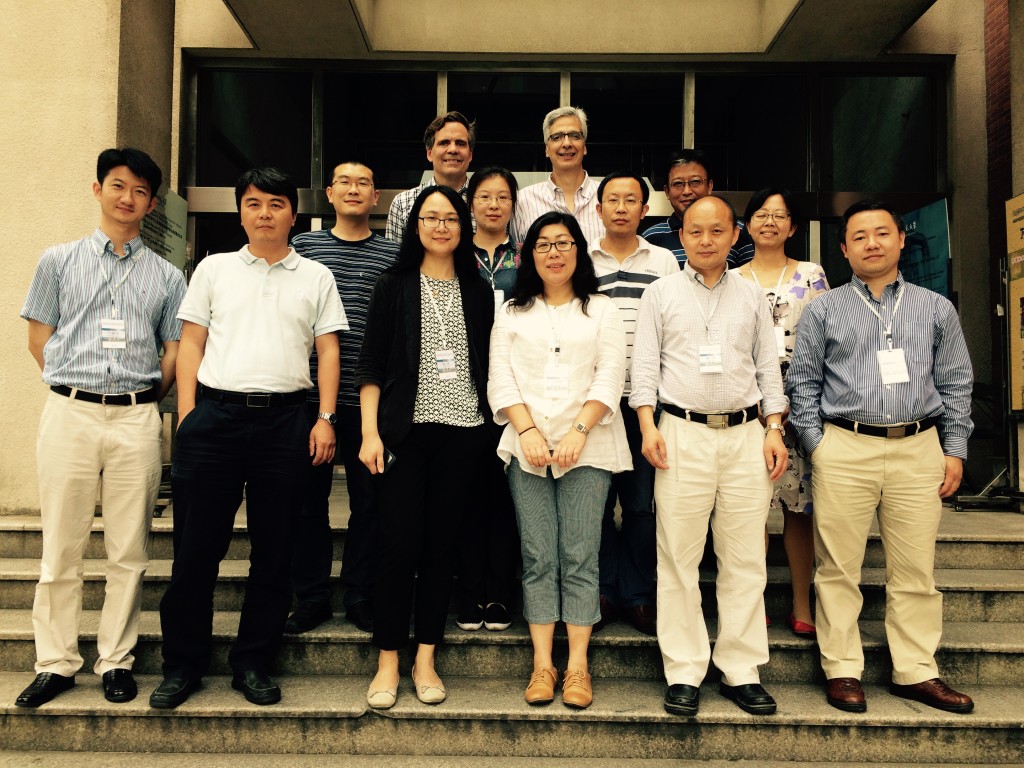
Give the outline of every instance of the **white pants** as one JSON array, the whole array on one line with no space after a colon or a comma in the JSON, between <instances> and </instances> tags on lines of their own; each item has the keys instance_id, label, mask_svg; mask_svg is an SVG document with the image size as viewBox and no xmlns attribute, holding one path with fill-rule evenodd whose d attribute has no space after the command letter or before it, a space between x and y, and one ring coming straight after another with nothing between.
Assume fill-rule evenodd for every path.
<instances>
[{"instance_id":1,"label":"white pants","mask_svg":"<svg viewBox=\"0 0 1024 768\"><path fill-rule=\"evenodd\" d=\"M764 535L772 489L763 454L764 431L757 421L723 429L714 429L664 413L659 426L667 447L669 469L656 471L655 489L658 563L657 570L658 635L667 683L699 686L705 677L711 655L709 638L702 611L698 574L710 520L718 566L716 589L718 608L718 632L713 659L727 685L759 683L758 667L769 659L763 595L766 583L766 569Z\"/></svg>"},{"instance_id":2,"label":"white pants","mask_svg":"<svg viewBox=\"0 0 1024 768\"><path fill-rule=\"evenodd\" d=\"M98 658L93 670L99 675L116 668L131 668L138 634L142 579L148 566L148 535L161 475L161 423L156 404L111 406L75 400L50 392L41 417L37 446L37 457L43 537L41 572L34 599L33 620L37 658L36 672L51 672L66 676L74 675L84 663L77 647L82 606L82 559L94 518L97 490L102 479L102 511L107 559L105 596L98 632Z\"/></svg>"}]
</instances>

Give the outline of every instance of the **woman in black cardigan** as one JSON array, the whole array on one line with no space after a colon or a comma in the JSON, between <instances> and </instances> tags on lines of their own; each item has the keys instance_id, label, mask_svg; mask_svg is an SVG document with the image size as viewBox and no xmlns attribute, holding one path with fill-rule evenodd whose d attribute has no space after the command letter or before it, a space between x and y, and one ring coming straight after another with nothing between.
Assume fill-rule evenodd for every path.
<instances>
[{"instance_id":1,"label":"woman in black cardigan","mask_svg":"<svg viewBox=\"0 0 1024 768\"><path fill-rule=\"evenodd\" d=\"M412 676L417 697L426 704L443 702L447 692L434 667L434 652L443 635L450 599L458 528L471 486L465 475L484 450L487 442L484 424L491 416L486 400L489 337L494 315L492 291L478 274L473 254L470 212L459 194L446 186L425 187L411 209L396 265L381 275L372 293L365 335L354 379L360 394L363 440L359 458L377 478L379 529L374 597L374 644L379 648L378 671L368 690L367 701L373 708L388 708L395 703L399 681L398 650L408 643L410 613L414 614L416 650Z\"/></svg>"}]
</instances>

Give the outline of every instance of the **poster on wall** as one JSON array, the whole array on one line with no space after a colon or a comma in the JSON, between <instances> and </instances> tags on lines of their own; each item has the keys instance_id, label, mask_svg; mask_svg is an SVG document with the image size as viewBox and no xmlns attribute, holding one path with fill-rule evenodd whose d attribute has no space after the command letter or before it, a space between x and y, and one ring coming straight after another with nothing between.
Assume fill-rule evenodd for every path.
<instances>
[{"instance_id":1,"label":"poster on wall","mask_svg":"<svg viewBox=\"0 0 1024 768\"><path fill-rule=\"evenodd\" d=\"M157 194L157 205L142 221L141 236L145 244L180 269L184 269L186 262L186 243L187 201L163 184Z\"/></svg>"},{"instance_id":2,"label":"poster on wall","mask_svg":"<svg viewBox=\"0 0 1024 768\"><path fill-rule=\"evenodd\" d=\"M1013 411L1024 411L1024 194L1006 202L1008 285L1008 331L1010 342L1010 404Z\"/></svg>"},{"instance_id":3,"label":"poster on wall","mask_svg":"<svg viewBox=\"0 0 1024 768\"><path fill-rule=\"evenodd\" d=\"M949 273L950 252L947 201L943 199L924 207L904 214L906 237L899 263L899 269L908 282L918 285L950 298Z\"/></svg>"}]
</instances>

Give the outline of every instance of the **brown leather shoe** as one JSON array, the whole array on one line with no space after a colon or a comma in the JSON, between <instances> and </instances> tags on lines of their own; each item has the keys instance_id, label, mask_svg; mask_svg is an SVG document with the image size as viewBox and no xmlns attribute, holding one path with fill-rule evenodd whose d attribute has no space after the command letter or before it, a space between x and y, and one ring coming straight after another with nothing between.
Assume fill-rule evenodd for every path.
<instances>
[{"instance_id":1,"label":"brown leather shoe","mask_svg":"<svg viewBox=\"0 0 1024 768\"><path fill-rule=\"evenodd\" d=\"M591 676L585 671L578 669L566 670L563 684L562 699L566 706L582 709L588 707L592 702L593 697L592 693Z\"/></svg>"},{"instance_id":2,"label":"brown leather shoe","mask_svg":"<svg viewBox=\"0 0 1024 768\"><path fill-rule=\"evenodd\" d=\"M853 712L866 712L866 702L864 692L859 681L855 678L842 677L829 679L826 686L827 702L834 707L844 711Z\"/></svg>"},{"instance_id":3,"label":"brown leather shoe","mask_svg":"<svg viewBox=\"0 0 1024 768\"><path fill-rule=\"evenodd\" d=\"M625 619L635 628L639 631L647 635L656 636L657 632L656 626L657 614L655 605L638 605L625 609L624 614Z\"/></svg>"},{"instance_id":4,"label":"brown leather shoe","mask_svg":"<svg viewBox=\"0 0 1024 768\"><path fill-rule=\"evenodd\" d=\"M551 703L554 698L558 674L555 668L534 671L524 695L526 702L531 705L539 705Z\"/></svg>"},{"instance_id":5,"label":"brown leather shoe","mask_svg":"<svg viewBox=\"0 0 1024 768\"><path fill-rule=\"evenodd\" d=\"M968 713L972 711L974 706L973 700L968 696L949 687L939 677L911 685L899 685L894 683L890 684L890 693L903 698L914 700L941 710L958 713Z\"/></svg>"}]
</instances>

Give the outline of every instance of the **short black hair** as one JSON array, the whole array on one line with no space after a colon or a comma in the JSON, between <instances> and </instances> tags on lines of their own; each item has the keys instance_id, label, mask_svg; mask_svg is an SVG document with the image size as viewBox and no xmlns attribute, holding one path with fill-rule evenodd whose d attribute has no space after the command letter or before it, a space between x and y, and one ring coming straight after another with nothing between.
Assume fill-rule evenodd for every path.
<instances>
[{"instance_id":1,"label":"short black hair","mask_svg":"<svg viewBox=\"0 0 1024 768\"><path fill-rule=\"evenodd\" d=\"M680 165L684 165L694 163L701 165L706 171L708 181L714 181L713 169L709 164L709 160L707 154L701 150L690 148L685 148L672 152L669 156L665 171L665 175L663 185L667 185L672 168Z\"/></svg>"},{"instance_id":2,"label":"short black hair","mask_svg":"<svg viewBox=\"0 0 1024 768\"><path fill-rule=\"evenodd\" d=\"M424 188L416 198L409 213L394 267L395 271L418 271L424 257L424 248L419 236L419 214L427 198L436 193L442 194L451 203L460 221L459 232L459 242L456 246L453 255L455 271L460 280L480 279L474 251L472 221L469 209L465 201L457 191L445 185L432 185Z\"/></svg>"},{"instance_id":3,"label":"short black hair","mask_svg":"<svg viewBox=\"0 0 1024 768\"><path fill-rule=\"evenodd\" d=\"M597 200L600 204L603 200L603 193L606 186L609 181L623 178L636 180L640 186L642 197L642 201L645 206L649 202L650 190L645 180L638 174L628 171L615 171L605 176L600 183L597 192Z\"/></svg>"},{"instance_id":4,"label":"short black hair","mask_svg":"<svg viewBox=\"0 0 1024 768\"><path fill-rule=\"evenodd\" d=\"M286 197L290 202L293 215L298 213L298 193L296 185L289 175L276 168L268 166L254 168L247 171L240 176L235 187L236 206L241 210L241 200L246 190L251 186L265 193Z\"/></svg>"},{"instance_id":5,"label":"short black hair","mask_svg":"<svg viewBox=\"0 0 1024 768\"><path fill-rule=\"evenodd\" d=\"M561 224L568 229L576 245L576 267L571 279L571 283L575 297L581 300L585 315L591 294L598 293L598 282L592 261L589 255L587 241L577 220L573 215L557 211L550 211L538 217L530 226L522 243L520 263L516 275L516 281L510 306L516 309L529 309L534 303L537 296L543 294L544 286L536 267L534 259L534 250L541 230L548 225Z\"/></svg>"},{"instance_id":6,"label":"short black hair","mask_svg":"<svg viewBox=\"0 0 1024 768\"><path fill-rule=\"evenodd\" d=\"M770 187L758 191L751 198L744 212L744 221L749 223L753 214L762 208L770 197L777 195L783 198L786 208L789 213L794 227L801 225L803 221L793 193L789 189L774 187Z\"/></svg>"},{"instance_id":7,"label":"short black hair","mask_svg":"<svg viewBox=\"0 0 1024 768\"><path fill-rule=\"evenodd\" d=\"M376 188L376 183L375 174L372 166L361 159L343 159L329 166L325 174L325 187L329 187L333 183L335 171L342 165L350 164L355 165L361 165L367 168L370 172L370 178Z\"/></svg>"},{"instance_id":8,"label":"short black hair","mask_svg":"<svg viewBox=\"0 0 1024 768\"><path fill-rule=\"evenodd\" d=\"M883 201L870 199L863 199L852 204L843 213L840 226L839 241L845 243L847 227L850 218L859 213L869 211L883 211L889 213L895 222L898 232L902 234L906 232L905 223L902 217L891 204Z\"/></svg>"},{"instance_id":9,"label":"short black hair","mask_svg":"<svg viewBox=\"0 0 1024 768\"><path fill-rule=\"evenodd\" d=\"M708 198L712 198L721 201L727 207L732 219L733 227L738 226L738 217L734 206L730 201L722 197L713 194L705 197ZM693 203L684 210L681 222L684 226L686 216L693 207ZM694 204L700 201L695 199ZM704 197L699 200L706 199Z\"/></svg>"},{"instance_id":10,"label":"short black hair","mask_svg":"<svg viewBox=\"0 0 1024 768\"><path fill-rule=\"evenodd\" d=\"M471 121L458 111L450 111L434 118L428 125L425 131L423 139L426 149L429 150L433 148L437 132L441 130L446 124L453 123L458 123L464 126L467 130L469 146L471 150L475 147L476 133L476 126L475 121Z\"/></svg>"},{"instance_id":11,"label":"short black hair","mask_svg":"<svg viewBox=\"0 0 1024 768\"><path fill-rule=\"evenodd\" d=\"M162 173L160 169L148 154L141 150L130 147L125 147L120 149L114 148L106 149L99 154L97 162L97 180L101 186L109 173L115 167L126 166L136 176L146 181L150 187L150 198L155 197L162 183Z\"/></svg>"}]
</instances>

